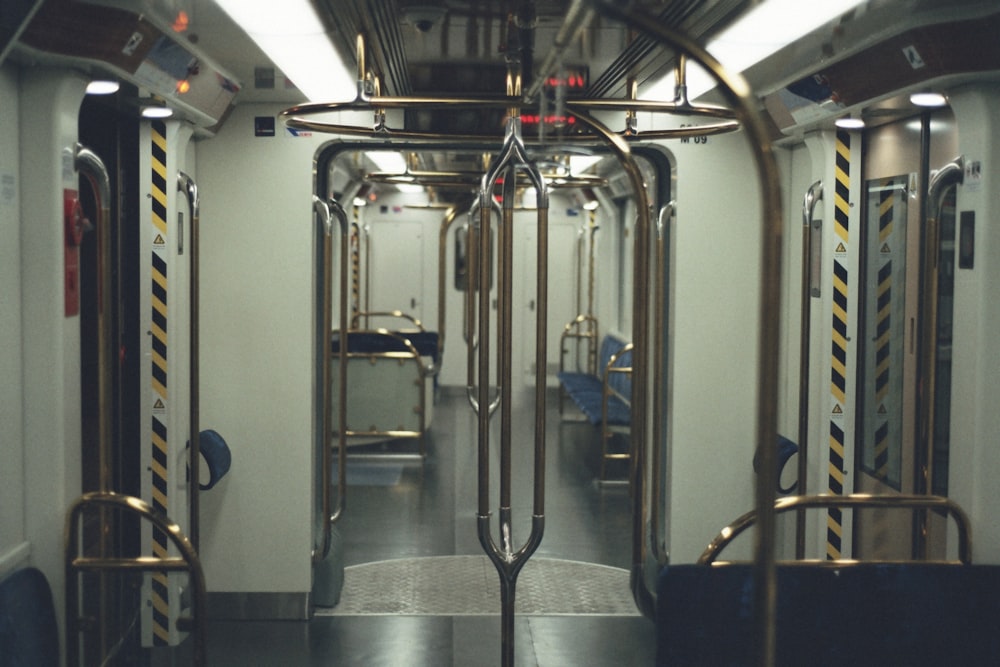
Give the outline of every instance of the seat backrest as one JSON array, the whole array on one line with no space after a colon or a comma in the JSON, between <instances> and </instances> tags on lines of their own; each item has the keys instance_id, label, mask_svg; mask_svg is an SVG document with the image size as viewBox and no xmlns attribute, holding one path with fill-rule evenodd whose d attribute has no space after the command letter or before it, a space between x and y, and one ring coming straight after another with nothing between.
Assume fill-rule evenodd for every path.
<instances>
[{"instance_id":1,"label":"seat backrest","mask_svg":"<svg viewBox=\"0 0 1000 667\"><path fill-rule=\"evenodd\" d=\"M59 667L59 638L52 593L48 583L42 572L35 568L30 567L17 570L0 581L0 667Z\"/></svg>"},{"instance_id":2,"label":"seat backrest","mask_svg":"<svg viewBox=\"0 0 1000 667\"><path fill-rule=\"evenodd\" d=\"M600 348L599 373L603 374L605 369L613 356L620 353L619 357L615 361L614 367L625 368L632 368L632 350L621 352L627 343L611 335L605 335ZM626 400L631 401L631 373L609 373L608 382L613 390Z\"/></svg>"}]
</instances>

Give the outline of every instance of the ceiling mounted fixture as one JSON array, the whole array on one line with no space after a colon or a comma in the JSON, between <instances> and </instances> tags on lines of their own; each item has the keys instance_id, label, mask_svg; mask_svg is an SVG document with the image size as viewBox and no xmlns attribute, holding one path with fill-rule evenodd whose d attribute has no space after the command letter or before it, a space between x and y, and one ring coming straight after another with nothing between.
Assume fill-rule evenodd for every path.
<instances>
[{"instance_id":1,"label":"ceiling mounted fixture","mask_svg":"<svg viewBox=\"0 0 1000 667\"><path fill-rule=\"evenodd\" d=\"M910 102L916 106L932 108L942 107L948 104L947 99L943 94L930 91L922 91L910 95Z\"/></svg>"},{"instance_id":2,"label":"ceiling mounted fixture","mask_svg":"<svg viewBox=\"0 0 1000 667\"><path fill-rule=\"evenodd\" d=\"M86 94L91 95L107 95L116 93L119 90L120 86L119 82L112 80L93 80L87 85Z\"/></svg>"},{"instance_id":3,"label":"ceiling mounted fixture","mask_svg":"<svg viewBox=\"0 0 1000 667\"><path fill-rule=\"evenodd\" d=\"M217 4L229 15L310 101L345 100L354 98L357 83L353 72L344 65L312 3L308 0L287 0L277 3L266 0L216 0Z\"/></svg>"},{"instance_id":4,"label":"ceiling mounted fixture","mask_svg":"<svg viewBox=\"0 0 1000 667\"><path fill-rule=\"evenodd\" d=\"M152 119L170 118L173 114L173 110L165 106L144 106L141 110L141 114L143 118Z\"/></svg>"},{"instance_id":5,"label":"ceiling mounted fixture","mask_svg":"<svg viewBox=\"0 0 1000 667\"><path fill-rule=\"evenodd\" d=\"M862 118L844 117L845 118L840 118L835 121L835 125L839 128L844 129L861 129L865 127L865 122Z\"/></svg>"}]
</instances>

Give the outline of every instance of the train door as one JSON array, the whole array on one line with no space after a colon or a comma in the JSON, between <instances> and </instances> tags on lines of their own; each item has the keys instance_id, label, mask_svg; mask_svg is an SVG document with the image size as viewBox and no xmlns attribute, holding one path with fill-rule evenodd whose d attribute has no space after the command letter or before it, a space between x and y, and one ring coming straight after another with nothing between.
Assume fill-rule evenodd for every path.
<instances>
[{"instance_id":1,"label":"train door","mask_svg":"<svg viewBox=\"0 0 1000 667\"><path fill-rule=\"evenodd\" d=\"M370 269L370 299L369 308L373 313L398 310L417 319L424 319L423 290L423 227L421 222L411 221L379 220L370 225L368 237Z\"/></svg>"},{"instance_id":2,"label":"train door","mask_svg":"<svg viewBox=\"0 0 1000 667\"><path fill-rule=\"evenodd\" d=\"M931 291L926 281L935 264L924 256L927 248L934 242L923 225L928 216L928 183L931 171L955 157L957 136L951 111L940 111L923 117L875 128L865 137L862 278L858 379L859 392L855 491L879 494L948 493L939 483L932 488L929 477L935 439L941 460L942 443L947 443L947 405L928 406L929 380L935 376L926 365L926 351L940 344L936 336L927 336L924 330L938 303L948 306L948 295L938 295L939 285L948 290L951 258L943 257L941 278ZM927 530L938 523L934 518L916 516L912 522L893 512L877 510L858 514L854 523L856 557L905 558L944 552L944 530ZM931 438L922 432L929 409L941 412L941 418L934 421L938 432ZM954 254L954 243L943 242L942 250ZM950 333L939 337L947 348ZM947 392L936 392L939 398L949 398ZM947 361L947 353L934 356Z\"/></svg>"},{"instance_id":3,"label":"train door","mask_svg":"<svg viewBox=\"0 0 1000 667\"><path fill-rule=\"evenodd\" d=\"M563 327L577 315L577 252L579 225L575 222L578 218L559 219L554 217L549 221L548 272L549 280L547 337L548 363L547 377L549 383L555 383L557 379L559 346ZM526 314L521 323L520 345L522 374L527 385L534 385L536 342L534 314L536 309L534 289L537 271L536 254L538 229L533 219L524 218L518 241L520 245L515 251L516 275L524 275L524 280L518 283L521 293L516 301ZM560 210L554 206L553 211Z\"/></svg>"}]
</instances>

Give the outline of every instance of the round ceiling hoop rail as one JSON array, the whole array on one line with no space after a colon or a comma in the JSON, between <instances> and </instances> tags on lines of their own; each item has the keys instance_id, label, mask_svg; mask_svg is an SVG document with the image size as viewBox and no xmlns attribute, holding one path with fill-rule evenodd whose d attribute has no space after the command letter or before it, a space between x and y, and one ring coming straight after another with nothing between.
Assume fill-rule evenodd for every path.
<instances>
[{"instance_id":1,"label":"round ceiling hoop rail","mask_svg":"<svg viewBox=\"0 0 1000 667\"><path fill-rule=\"evenodd\" d=\"M403 172L372 172L365 175L364 180L368 182L402 185L413 184L428 187L451 188L479 188L483 174L478 172L446 171L410 171ZM607 186L607 179L599 176L551 174L544 172L547 188L588 188Z\"/></svg>"},{"instance_id":2,"label":"round ceiling hoop rail","mask_svg":"<svg viewBox=\"0 0 1000 667\"><path fill-rule=\"evenodd\" d=\"M389 128L385 121L386 111L392 109L415 110L519 110L538 110L539 101L511 95L471 97L429 96L381 96L379 79L366 69L364 38L359 33L357 40L358 78L356 98L350 101L311 103L297 105L279 112L279 116L290 129L346 136L368 137L384 140L429 141L447 140L465 142L488 141L503 137L504 127L497 127L495 132L479 134L463 134ZM674 101L635 100L635 85L629 85L631 99L587 98L565 100L567 116L594 111L622 111L626 113L626 129L617 133L628 141L681 139L722 134L740 129L735 112L724 107L711 105L692 105L687 98L686 77L686 56L680 55L674 73L677 81ZM628 119L640 112L671 115L689 118L707 118L717 122L678 128L638 131ZM342 111L369 111L374 113L373 124L366 126L310 119L309 117ZM577 143L600 142L600 137L592 135L566 134L558 136L558 142ZM545 139L524 138L526 143L544 143Z\"/></svg>"}]
</instances>

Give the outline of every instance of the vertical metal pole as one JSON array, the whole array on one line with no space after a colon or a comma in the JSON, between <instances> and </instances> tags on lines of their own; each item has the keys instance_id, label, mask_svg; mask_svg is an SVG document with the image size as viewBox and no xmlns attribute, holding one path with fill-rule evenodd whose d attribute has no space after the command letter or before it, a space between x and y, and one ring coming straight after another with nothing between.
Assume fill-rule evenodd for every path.
<instances>
[{"instance_id":1,"label":"vertical metal pole","mask_svg":"<svg viewBox=\"0 0 1000 667\"><path fill-rule=\"evenodd\" d=\"M184 172L178 172L177 189L185 194L188 200L190 237L189 242L189 261L190 265L189 288L189 440L189 517L188 538L196 551L198 547L200 534L200 389L199 328L199 266L200 202L197 185L193 179Z\"/></svg>"},{"instance_id":2,"label":"vertical metal pole","mask_svg":"<svg viewBox=\"0 0 1000 667\"><path fill-rule=\"evenodd\" d=\"M816 203L823 198L822 181L816 181L809 188L803 201L803 222L802 233L800 295L800 355L798 422L798 442L797 495L806 495L808 491L808 469L809 409L811 347L811 311L812 235L813 215ZM804 559L806 543L806 510L803 508L796 511L796 560Z\"/></svg>"},{"instance_id":3,"label":"vertical metal pole","mask_svg":"<svg viewBox=\"0 0 1000 667\"><path fill-rule=\"evenodd\" d=\"M113 409L111 397L113 385L114 351L112 311L112 284L110 212L111 187L108 171L100 157L92 151L78 144L75 148L74 165L87 179L94 193L97 209L97 219L95 223L97 238L97 272L98 306L97 320L98 416L99 490L103 492L112 491L112 431Z\"/></svg>"},{"instance_id":4,"label":"vertical metal pole","mask_svg":"<svg viewBox=\"0 0 1000 667\"><path fill-rule=\"evenodd\" d=\"M332 321L332 232L329 207L322 199L313 195L314 227L314 243L317 250L314 290L315 296L315 313L314 350L317 381L315 388L316 412L319 422L315 445L317 463L320 469L319 490L321 523L319 545L313 552L313 563L318 562L325 558L330 546L331 536L328 526L331 509L330 489L331 483L331 462L330 439L332 430L331 371L332 358L331 345Z\"/></svg>"},{"instance_id":5,"label":"vertical metal pole","mask_svg":"<svg viewBox=\"0 0 1000 667\"><path fill-rule=\"evenodd\" d=\"M113 311L112 304L112 265L110 215L111 186L108 171L100 157L89 149L77 144L74 150L74 166L88 181L94 194L97 216L95 223L97 250L96 274L97 278L97 373L99 493L113 492L113 430L114 408L112 400L114 369ZM100 573L99 578L100 654L106 656L112 643L110 635L111 630L109 620L113 615L106 573ZM98 544L100 558L108 557L112 550L112 534L111 519L107 510L100 511ZM74 615L80 614L78 606L66 608ZM79 642L79 635L71 638Z\"/></svg>"},{"instance_id":6,"label":"vertical metal pole","mask_svg":"<svg viewBox=\"0 0 1000 667\"><path fill-rule=\"evenodd\" d=\"M498 255L498 363L499 405L501 409L499 544L493 539L490 528L489 484L489 423L492 410L487 408L489 404L489 376L491 324L488 285L489 265L485 260L479 263L480 287L478 416L479 436L479 477L478 530L480 542L499 573L501 588L501 652L503 667L512 667L514 663L515 586L519 572L541 542L544 526L545 398L545 378L547 363L547 318L548 196L544 181L539 171L529 160L520 135L520 119L514 114L509 119L504 145L494 164L484 176L480 192L480 257L489 254L490 216L489 206L494 186L503 175L503 200ZM537 206L538 243L536 295L537 307L536 316L534 482L532 525L528 538L520 548L515 547L511 517L512 433L512 341L513 219L517 172L519 168L527 172L538 191Z\"/></svg>"},{"instance_id":7,"label":"vertical metal pole","mask_svg":"<svg viewBox=\"0 0 1000 667\"><path fill-rule=\"evenodd\" d=\"M329 200L330 211L340 224L341 235L340 239L339 322L340 331L338 391L338 501L336 510L327 513L326 518L328 526L339 520L345 508L347 481L346 477L347 455L347 382L349 347L348 283L349 251L351 226L346 213L342 206L334 200ZM328 354L330 349L328 328L326 347ZM332 251L328 255L332 263ZM327 293L331 288L327 283ZM329 437L329 432L324 436Z\"/></svg>"},{"instance_id":8,"label":"vertical metal pole","mask_svg":"<svg viewBox=\"0 0 1000 667\"><path fill-rule=\"evenodd\" d=\"M964 162L960 156L927 177L926 203L922 205L922 244L923 250L921 264L921 323L918 350L918 363L919 387L917 413L918 442L914 493L932 494L935 436L937 415L935 409L938 380L938 352L937 347L939 311L941 232L941 211L948 188L964 180ZM925 508L914 513L914 544L912 550L915 558L926 559L929 547L930 515Z\"/></svg>"}]
</instances>

